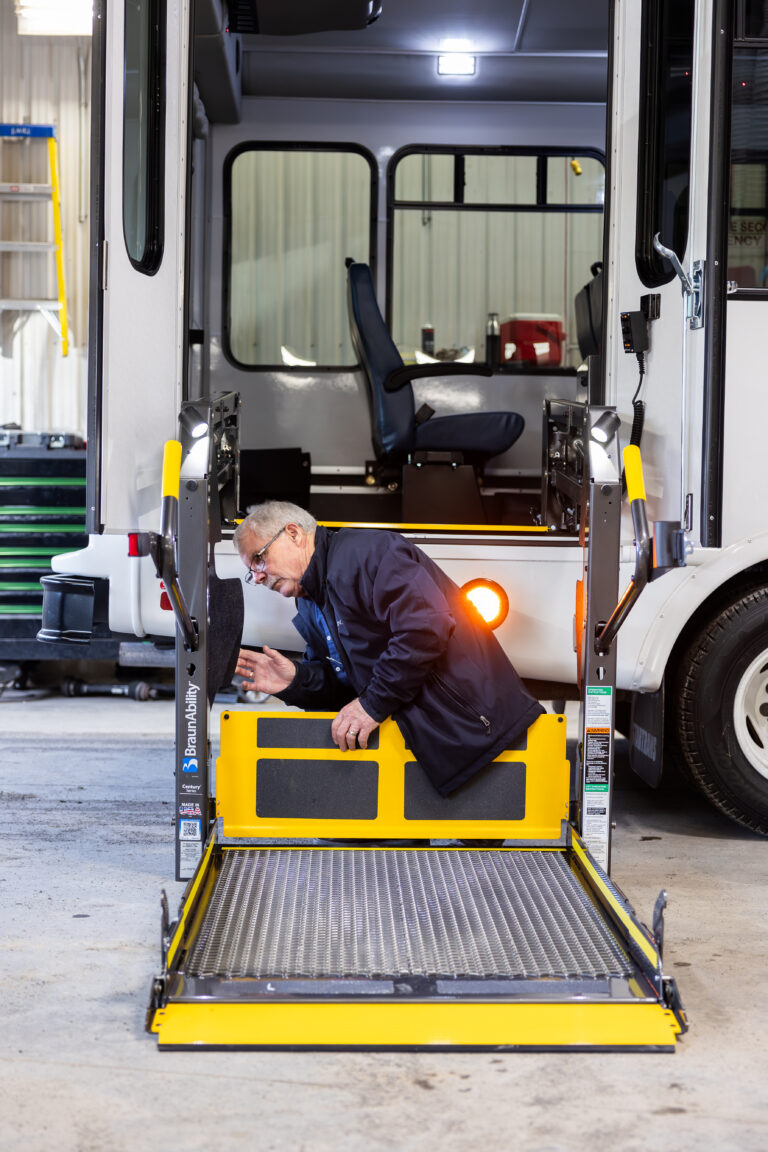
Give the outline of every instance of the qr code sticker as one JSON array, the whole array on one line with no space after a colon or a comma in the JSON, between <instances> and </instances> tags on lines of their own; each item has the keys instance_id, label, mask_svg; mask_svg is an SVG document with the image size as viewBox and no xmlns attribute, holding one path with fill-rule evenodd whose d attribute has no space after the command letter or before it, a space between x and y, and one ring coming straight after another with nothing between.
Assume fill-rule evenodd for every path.
<instances>
[{"instance_id":1,"label":"qr code sticker","mask_svg":"<svg viewBox=\"0 0 768 1152\"><path fill-rule=\"evenodd\" d=\"M179 823L179 839L183 841L188 840L201 840L201 822L198 820L181 819Z\"/></svg>"}]
</instances>

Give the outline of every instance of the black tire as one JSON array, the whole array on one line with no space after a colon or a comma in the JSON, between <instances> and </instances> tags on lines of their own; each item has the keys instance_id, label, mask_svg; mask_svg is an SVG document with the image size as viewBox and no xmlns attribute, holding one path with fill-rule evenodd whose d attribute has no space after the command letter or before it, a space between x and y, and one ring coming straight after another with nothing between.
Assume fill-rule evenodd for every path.
<instances>
[{"instance_id":1,"label":"black tire","mask_svg":"<svg viewBox=\"0 0 768 1152\"><path fill-rule=\"evenodd\" d=\"M736 822L757 833L768 836L768 588L752 589L722 608L691 640L678 665L674 698L667 703L677 712L678 747L688 774L706 796L717 807Z\"/></svg>"}]
</instances>

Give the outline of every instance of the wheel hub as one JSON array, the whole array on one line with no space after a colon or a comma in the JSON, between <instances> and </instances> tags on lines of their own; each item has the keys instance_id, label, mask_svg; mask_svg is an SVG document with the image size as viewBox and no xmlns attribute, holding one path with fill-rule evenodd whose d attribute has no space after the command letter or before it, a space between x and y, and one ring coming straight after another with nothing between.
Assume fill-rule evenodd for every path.
<instances>
[{"instance_id":1,"label":"wheel hub","mask_svg":"<svg viewBox=\"0 0 768 1152\"><path fill-rule=\"evenodd\" d=\"M734 729L741 751L754 769L768 780L768 649L753 660L741 677L734 696Z\"/></svg>"}]
</instances>

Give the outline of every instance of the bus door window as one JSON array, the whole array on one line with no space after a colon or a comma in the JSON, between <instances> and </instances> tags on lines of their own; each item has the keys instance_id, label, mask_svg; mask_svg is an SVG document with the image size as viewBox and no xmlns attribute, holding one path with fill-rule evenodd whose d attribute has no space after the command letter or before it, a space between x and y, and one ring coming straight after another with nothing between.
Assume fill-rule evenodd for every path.
<instances>
[{"instance_id":1,"label":"bus door window","mask_svg":"<svg viewBox=\"0 0 768 1152\"><path fill-rule=\"evenodd\" d=\"M165 65L164 32L166 16L166 0L125 0L124 44L123 165L123 228L127 254L137 271L153 275L160 266L163 254L164 148L164 83Z\"/></svg>"},{"instance_id":2,"label":"bus door window","mask_svg":"<svg viewBox=\"0 0 768 1152\"><path fill-rule=\"evenodd\" d=\"M768 224L768 11L765 3L746 0L738 11L732 66L732 85L727 277L730 292L768 289L768 247L766 243L766 228Z\"/></svg>"},{"instance_id":3,"label":"bus door window","mask_svg":"<svg viewBox=\"0 0 768 1152\"><path fill-rule=\"evenodd\" d=\"M694 18L694 0L645 0L643 7L641 61L641 93L640 107L636 241L636 267L642 283L648 287L657 287L672 280L676 274L670 263L656 252L653 246L654 234L659 233L664 244L683 261L688 238Z\"/></svg>"}]
</instances>

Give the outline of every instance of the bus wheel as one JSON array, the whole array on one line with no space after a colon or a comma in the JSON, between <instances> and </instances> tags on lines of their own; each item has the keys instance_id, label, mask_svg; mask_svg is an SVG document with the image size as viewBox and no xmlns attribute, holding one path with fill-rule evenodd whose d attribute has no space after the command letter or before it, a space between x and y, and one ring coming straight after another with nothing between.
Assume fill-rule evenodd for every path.
<instances>
[{"instance_id":1,"label":"bus wheel","mask_svg":"<svg viewBox=\"0 0 768 1152\"><path fill-rule=\"evenodd\" d=\"M679 747L688 772L710 801L738 823L758 833L768 836L768 588L763 587L751 590L720 611L694 639L683 657L677 678L678 732Z\"/></svg>"}]
</instances>

